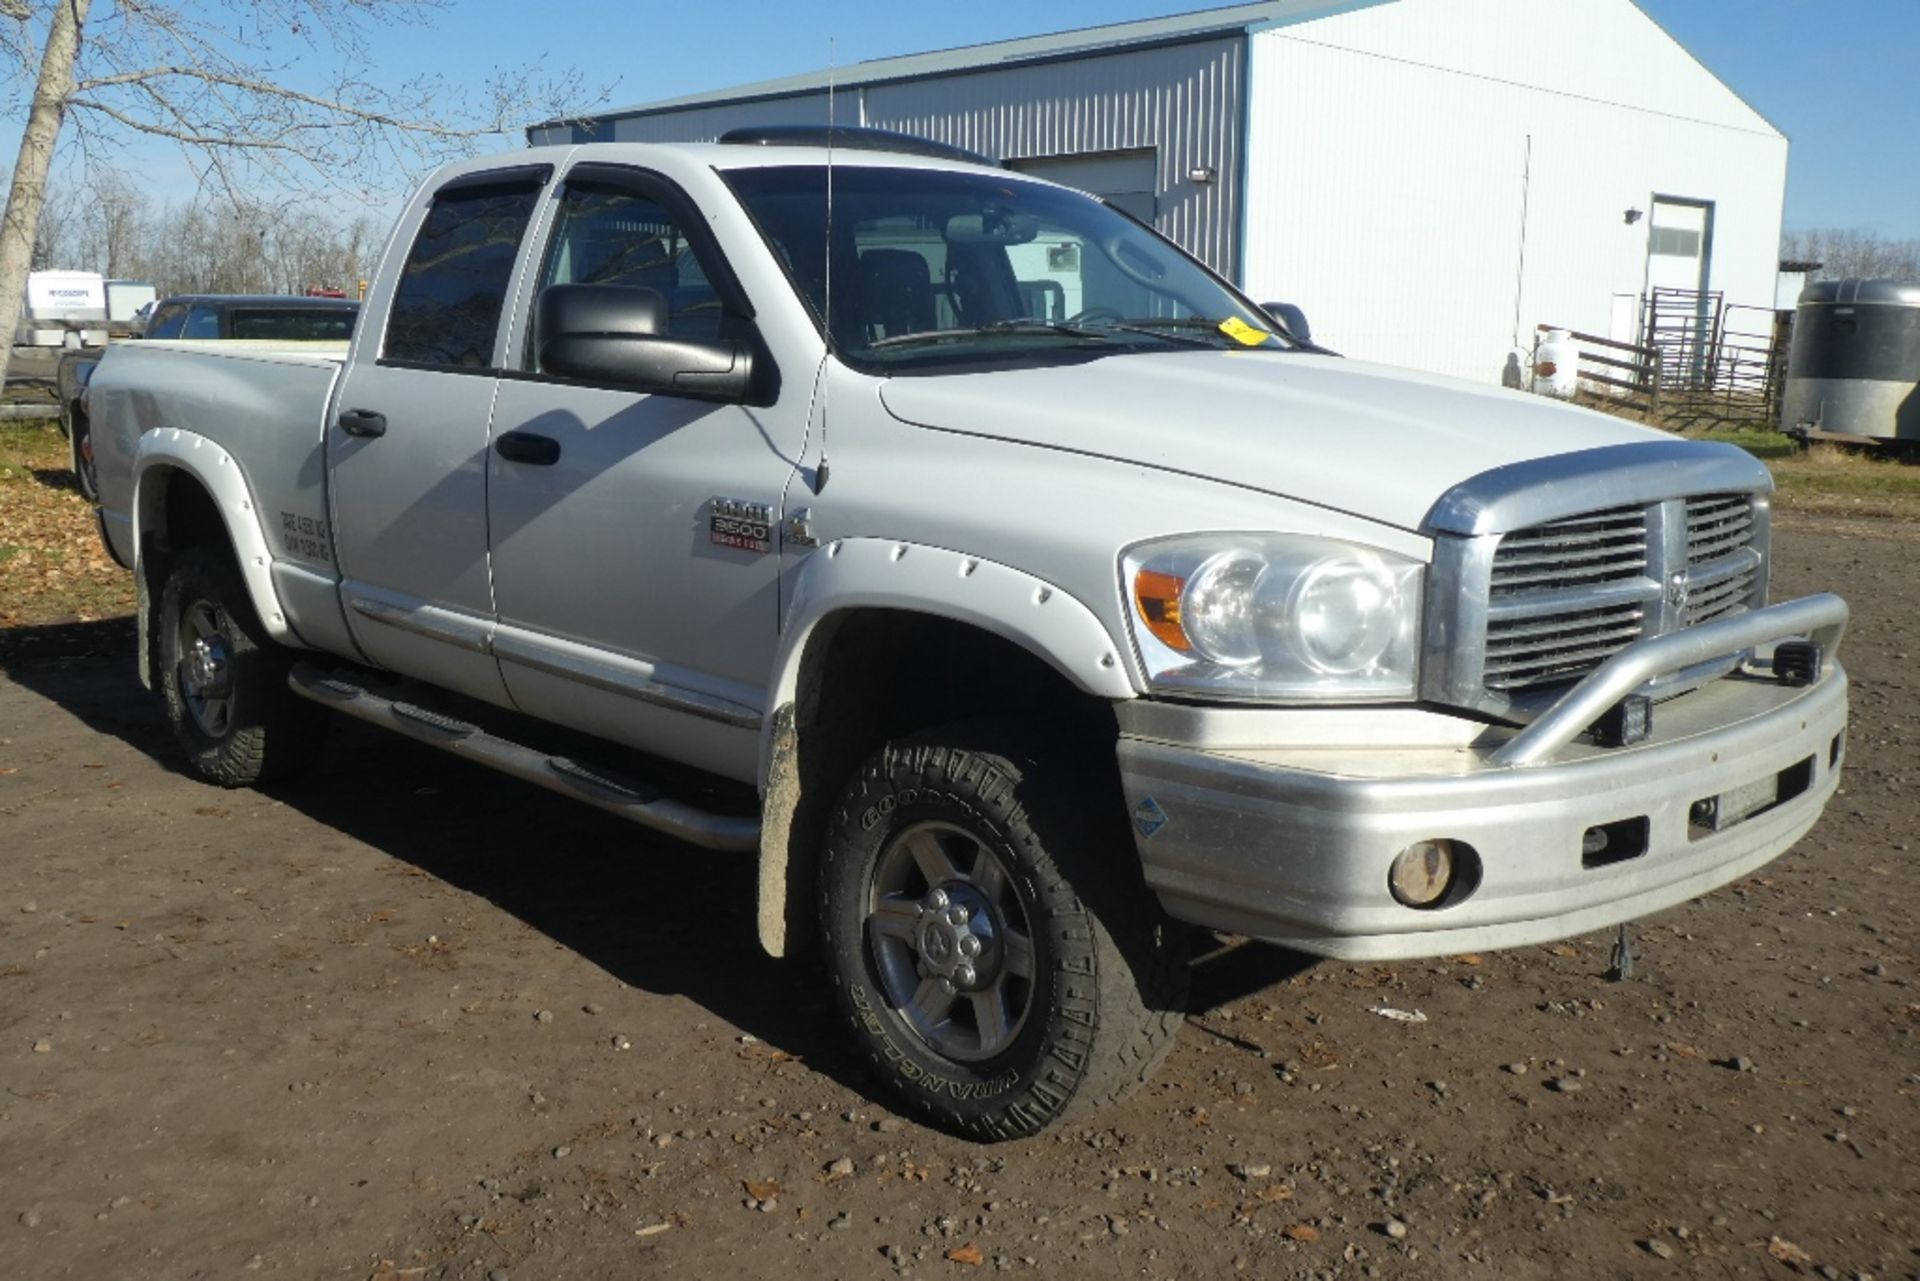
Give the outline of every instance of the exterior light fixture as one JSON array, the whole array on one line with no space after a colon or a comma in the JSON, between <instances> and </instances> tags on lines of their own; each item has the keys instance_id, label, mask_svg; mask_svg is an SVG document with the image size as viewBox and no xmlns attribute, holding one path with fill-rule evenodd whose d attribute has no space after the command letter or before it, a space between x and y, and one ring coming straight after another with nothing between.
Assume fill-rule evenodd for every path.
<instances>
[{"instance_id":1,"label":"exterior light fixture","mask_svg":"<svg viewBox=\"0 0 1920 1281\"><path fill-rule=\"evenodd\" d=\"M1629 207L1624 213L1624 220L1627 225L1632 225L1637 223L1643 215L1643 211L1635 207Z\"/></svg>"},{"instance_id":2,"label":"exterior light fixture","mask_svg":"<svg viewBox=\"0 0 1920 1281\"><path fill-rule=\"evenodd\" d=\"M1196 166L1189 169L1188 176L1193 183L1200 184L1207 184L1213 182L1216 176L1216 169L1211 166Z\"/></svg>"}]
</instances>

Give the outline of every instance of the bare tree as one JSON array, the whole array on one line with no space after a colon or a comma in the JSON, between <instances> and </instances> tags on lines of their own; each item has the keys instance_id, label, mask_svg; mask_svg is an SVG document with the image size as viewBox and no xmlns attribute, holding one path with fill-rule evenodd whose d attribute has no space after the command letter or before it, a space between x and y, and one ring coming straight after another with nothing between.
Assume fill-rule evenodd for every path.
<instances>
[{"instance_id":1,"label":"bare tree","mask_svg":"<svg viewBox=\"0 0 1920 1281\"><path fill-rule=\"evenodd\" d=\"M485 136L506 133L520 121L578 110L581 94L576 78L530 70L495 74L472 96L427 77L391 86L375 69L368 36L382 24L419 23L442 7L442 0L253 0L245 5L137 0L112 0L94 22L93 0L0 0L0 64L16 92L30 84L21 143L0 231L0 318L18 317L55 151L67 132L89 158L102 158L134 135L171 140L191 159L209 186L236 196L251 184L285 191L326 187L373 191L450 155L466 154ZM310 55L333 54L340 69L319 83L296 79L272 50L290 37L306 43ZM0 348L0 377L4 376L7 348Z\"/></svg>"},{"instance_id":2,"label":"bare tree","mask_svg":"<svg viewBox=\"0 0 1920 1281\"><path fill-rule=\"evenodd\" d=\"M1894 279L1920 282L1920 239L1891 240L1872 232L1858 229L1813 229L1787 232L1783 237L1781 252L1784 259L1822 264L1812 274L1811 279Z\"/></svg>"},{"instance_id":3,"label":"bare tree","mask_svg":"<svg viewBox=\"0 0 1920 1281\"><path fill-rule=\"evenodd\" d=\"M111 280L131 276L144 248L142 242L149 230L149 203L145 194L118 171L109 169L95 173L87 187L82 208L82 218L86 228L89 255L96 268Z\"/></svg>"}]
</instances>

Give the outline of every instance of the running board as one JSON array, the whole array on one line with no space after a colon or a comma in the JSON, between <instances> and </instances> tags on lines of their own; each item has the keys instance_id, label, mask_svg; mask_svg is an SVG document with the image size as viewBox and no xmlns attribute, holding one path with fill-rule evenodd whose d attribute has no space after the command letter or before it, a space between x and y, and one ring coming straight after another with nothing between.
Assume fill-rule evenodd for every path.
<instances>
[{"instance_id":1,"label":"running board","mask_svg":"<svg viewBox=\"0 0 1920 1281\"><path fill-rule=\"evenodd\" d=\"M475 725L409 703L393 701L305 662L293 665L287 682L294 693L317 703L598 808L702 848L726 852L748 852L758 847L761 826L757 819L709 813L672 798L657 789L605 775L568 758L550 755L487 733Z\"/></svg>"}]
</instances>

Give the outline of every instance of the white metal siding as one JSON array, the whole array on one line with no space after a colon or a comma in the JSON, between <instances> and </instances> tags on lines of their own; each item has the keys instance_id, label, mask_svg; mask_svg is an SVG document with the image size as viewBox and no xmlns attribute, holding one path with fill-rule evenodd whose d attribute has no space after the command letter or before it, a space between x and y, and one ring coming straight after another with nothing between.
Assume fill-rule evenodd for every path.
<instances>
[{"instance_id":1,"label":"white metal siding","mask_svg":"<svg viewBox=\"0 0 1920 1281\"><path fill-rule=\"evenodd\" d=\"M1710 285L1733 303L1767 306L1773 299L1787 141L1626 0L1401 0L1395 5L1259 33L1252 40L1246 280L1251 293L1304 306L1318 339L1347 354L1482 380L1498 379L1507 349L1544 322L1605 334L1615 322L1615 295L1639 295L1646 281L1649 218L1626 224L1626 209L1650 210L1656 194L1711 201L1715 204Z\"/></svg>"}]
</instances>

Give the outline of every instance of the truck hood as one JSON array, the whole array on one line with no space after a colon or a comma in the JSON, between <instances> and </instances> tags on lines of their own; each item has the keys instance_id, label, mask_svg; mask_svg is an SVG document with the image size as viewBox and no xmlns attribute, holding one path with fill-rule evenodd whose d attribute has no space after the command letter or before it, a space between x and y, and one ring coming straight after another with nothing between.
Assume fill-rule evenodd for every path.
<instances>
[{"instance_id":1,"label":"truck hood","mask_svg":"<svg viewBox=\"0 0 1920 1281\"><path fill-rule=\"evenodd\" d=\"M903 423L1115 459L1272 493L1407 529L1417 529L1437 499L1457 483L1504 464L1656 437L1651 430L1539 397L1391 367L1330 357L1266 352L1182 351L1122 356L1042 369L889 379L879 393L887 411Z\"/></svg>"}]
</instances>

